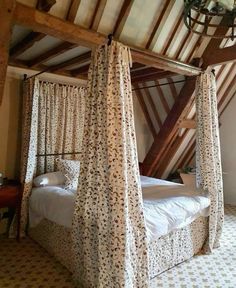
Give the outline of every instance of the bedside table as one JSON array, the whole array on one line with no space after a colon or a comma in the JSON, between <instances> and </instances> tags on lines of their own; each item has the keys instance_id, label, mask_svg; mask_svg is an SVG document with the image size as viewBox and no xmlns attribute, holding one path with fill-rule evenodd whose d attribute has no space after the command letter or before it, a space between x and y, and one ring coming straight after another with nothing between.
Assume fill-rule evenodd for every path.
<instances>
[{"instance_id":1,"label":"bedside table","mask_svg":"<svg viewBox=\"0 0 236 288\"><path fill-rule=\"evenodd\" d=\"M5 184L1 186L0 187L0 208L4 208L8 207L8 223L7 232L9 235L9 229L13 219L13 218L16 212L17 216L17 239L19 242L20 234L20 218L21 206L22 192L21 185L19 184L14 184L8 183L10 184Z\"/></svg>"}]
</instances>

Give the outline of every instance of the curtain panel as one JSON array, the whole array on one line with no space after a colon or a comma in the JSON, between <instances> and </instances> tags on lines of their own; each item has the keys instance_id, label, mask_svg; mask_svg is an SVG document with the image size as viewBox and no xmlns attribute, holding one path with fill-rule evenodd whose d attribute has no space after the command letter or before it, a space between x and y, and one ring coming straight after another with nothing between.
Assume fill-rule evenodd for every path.
<instances>
[{"instance_id":1,"label":"curtain panel","mask_svg":"<svg viewBox=\"0 0 236 288\"><path fill-rule=\"evenodd\" d=\"M74 214L72 235L75 266L74 276L78 284L82 287L124 287L128 288L147 287L149 279L148 270L148 258L146 230L144 219L142 198L136 146L130 73L130 52L128 48L117 42L112 41L111 46L103 45L93 52L88 79L88 92L85 113L85 124L83 142L80 181Z\"/></svg>"},{"instance_id":2,"label":"curtain panel","mask_svg":"<svg viewBox=\"0 0 236 288\"><path fill-rule=\"evenodd\" d=\"M209 221L209 236L205 248L205 252L211 252L213 248L218 247L220 238L222 232L224 215L222 170L221 165L221 156L220 145L219 128L217 104L216 86L214 74L212 73L204 72L198 78L196 84L196 114L197 118L196 141L196 171L197 186L203 188L209 195L211 201Z\"/></svg>"},{"instance_id":3,"label":"curtain panel","mask_svg":"<svg viewBox=\"0 0 236 288\"><path fill-rule=\"evenodd\" d=\"M28 220L28 201L32 188L32 182L35 175L53 171L56 171L55 162L55 158L64 156L45 156L45 155L50 154L66 153L81 152L81 147L84 123L84 116L86 88L55 83L40 81L36 78L32 78L24 82L23 97L23 117L22 140L21 167L21 182L23 186L23 194L21 210L21 236L25 236L24 235ZM71 154L64 157L71 159L78 159L79 154ZM37 155L44 155L44 156L35 156Z\"/></svg>"}]
</instances>

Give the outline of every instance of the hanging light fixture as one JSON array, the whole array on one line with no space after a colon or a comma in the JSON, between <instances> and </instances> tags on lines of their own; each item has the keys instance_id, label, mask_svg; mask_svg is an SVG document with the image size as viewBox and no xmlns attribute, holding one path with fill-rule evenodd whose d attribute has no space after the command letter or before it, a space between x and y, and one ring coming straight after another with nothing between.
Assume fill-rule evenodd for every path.
<instances>
[{"instance_id":1,"label":"hanging light fixture","mask_svg":"<svg viewBox=\"0 0 236 288\"><path fill-rule=\"evenodd\" d=\"M184 22L188 29L197 34L214 38L230 38L233 40L236 36L236 0L221 0L217 1L213 0L184 0ZM225 35L225 30L223 33L219 31L215 35L215 31L219 26L224 27L231 29L230 34Z\"/></svg>"}]
</instances>

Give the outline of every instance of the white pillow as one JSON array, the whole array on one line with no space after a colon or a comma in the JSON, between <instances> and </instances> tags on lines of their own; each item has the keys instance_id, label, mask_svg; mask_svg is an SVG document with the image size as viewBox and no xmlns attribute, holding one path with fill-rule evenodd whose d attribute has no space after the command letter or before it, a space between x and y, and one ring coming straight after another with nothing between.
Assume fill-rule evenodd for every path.
<instances>
[{"instance_id":1,"label":"white pillow","mask_svg":"<svg viewBox=\"0 0 236 288\"><path fill-rule=\"evenodd\" d=\"M79 180L80 164L80 162L76 160L69 160L61 159L57 159L57 165L59 170L64 174L66 178L65 185L65 189L69 190L73 189L73 190L77 189Z\"/></svg>"},{"instance_id":2,"label":"white pillow","mask_svg":"<svg viewBox=\"0 0 236 288\"><path fill-rule=\"evenodd\" d=\"M64 185L66 180L66 178L61 171L56 171L58 172L52 172L40 175L35 178L34 177L33 184L35 187L46 186L51 186Z\"/></svg>"}]
</instances>

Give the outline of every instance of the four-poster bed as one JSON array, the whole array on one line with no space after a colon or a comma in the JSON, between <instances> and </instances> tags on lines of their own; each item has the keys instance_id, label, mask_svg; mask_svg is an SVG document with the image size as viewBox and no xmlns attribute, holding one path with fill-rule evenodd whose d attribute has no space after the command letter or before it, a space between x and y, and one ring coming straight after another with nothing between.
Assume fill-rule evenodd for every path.
<instances>
[{"instance_id":1,"label":"four-poster bed","mask_svg":"<svg viewBox=\"0 0 236 288\"><path fill-rule=\"evenodd\" d=\"M53 188L52 194L48 187L34 188L31 197L32 183L37 165L41 166L40 162L36 164L37 144L34 137L37 137L38 121L35 112L38 108L38 80L29 81L26 96L28 100L26 107L25 127L29 140L24 143L22 179L24 186L21 226L25 228L28 221L28 205L32 214L37 212L41 218L35 227L29 228L29 235L59 259L74 274L76 281L84 287L148 287L149 279L198 253L204 245L206 252L217 246L222 227L223 213L222 188L218 126L214 81L213 75L205 73L200 76L196 89L197 116L198 124L197 132L198 140L198 184L208 193L209 199L202 191L188 191L184 186L171 187L170 183L160 182L151 178L140 178L139 174L134 127L132 97L129 66L131 61L129 49L114 40L110 46L102 45L92 55L92 62L90 67L85 109L80 115L84 115L84 124L78 123L83 131L82 153L79 157L81 167L78 191L66 191L68 203L63 208L70 208L70 220L65 224L50 215L56 216L55 209L51 215L39 210L48 195L53 195L58 199L58 189ZM185 212L185 221L178 223L181 219L176 218L172 227L161 234L159 226L155 227L149 217L155 210L154 217L159 218L156 208L164 203L172 209L168 211L175 211L180 204L182 209L186 200L191 202L184 206L191 209ZM158 233L154 237L150 237L151 233L148 224ZM198 204L194 215L188 215L194 208L193 201ZM54 171L51 166L46 171ZM60 187L59 195L64 195ZM169 216L173 221L174 213ZM212 127L205 132L205 127ZM204 106L210 100L208 107ZM55 158L50 162L55 163Z\"/></svg>"}]
</instances>

